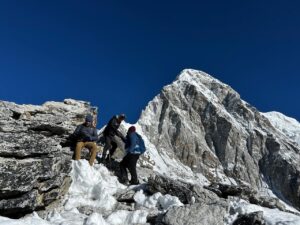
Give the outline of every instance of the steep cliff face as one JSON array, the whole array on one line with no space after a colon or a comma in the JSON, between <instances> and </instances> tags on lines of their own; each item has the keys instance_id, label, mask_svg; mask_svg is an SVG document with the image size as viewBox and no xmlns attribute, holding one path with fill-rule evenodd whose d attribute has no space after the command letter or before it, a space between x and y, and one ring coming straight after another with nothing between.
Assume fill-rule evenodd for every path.
<instances>
[{"instance_id":1,"label":"steep cliff face","mask_svg":"<svg viewBox=\"0 0 300 225\"><path fill-rule=\"evenodd\" d=\"M184 70L172 84L164 87L161 93L152 100L143 112L138 122L144 133L155 146L158 152L183 163L191 168L195 174L202 173L210 182L218 182L248 185L259 191L264 191L270 189L278 196L291 203L299 209L300 205L300 151L298 146L270 123L264 115L240 98L239 94L229 86L220 82L204 72L193 70Z\"/></svg>"},{"instance_id":2,"label":"steep cliff face","mask_svg":"<svg viewBox=\"0 0 300 225\"><path fill-rule=\"evenodd\" d=\"M18 105L10 102L0 101L0 197L0 215L15 217L19 217L35 210L43 209L62 197L67 190L70 182L68 175L71 168L71 159L73 153L68 145L68 138L78 124L83 123L86 113L96 113L97 109L91 107L88 103L66 99L63 103L55 102L47 102L41 106L25 105Z\"/></svg>"}]
</instances>

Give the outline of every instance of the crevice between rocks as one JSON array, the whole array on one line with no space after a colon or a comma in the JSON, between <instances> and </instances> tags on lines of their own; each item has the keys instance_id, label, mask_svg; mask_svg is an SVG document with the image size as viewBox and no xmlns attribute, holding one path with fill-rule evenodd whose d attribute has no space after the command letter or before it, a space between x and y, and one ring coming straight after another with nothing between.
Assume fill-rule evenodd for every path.
<instances>
[{"instance_id":1,"label":"crevice between rocks","mask_svg":"<svg viewBox=\"0 0 300 225\"><path fill-rule=\"evenodd\" d=\"M50 136L49 137L56 135L60 136L66 133L66 130L63 128L58 126L54 126L49 124L42 124L40 125L28 128L28 130L32 130L33 131L38 132L46 136Z\"/></svg>"},{"instance_id":2,"label":"crevice between rocks","mask_svg":"<svg viewBox=\"0 0 300 225\"><path fill-rule=\"evenodd\" d=\"M10 159L22 160L25 159L40 159L45 158L50 154L48 153L33 153L29 155L15 155L17 154L12 152L11 154L9 153L2 153L4 152L0 153L0 157Z\"/></svg>"}]
</instances>

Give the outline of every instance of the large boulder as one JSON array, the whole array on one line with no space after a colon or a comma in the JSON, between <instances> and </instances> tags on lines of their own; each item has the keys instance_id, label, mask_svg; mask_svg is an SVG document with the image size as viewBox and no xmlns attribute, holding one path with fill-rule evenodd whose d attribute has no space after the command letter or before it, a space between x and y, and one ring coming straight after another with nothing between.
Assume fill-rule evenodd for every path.
<instances>
[{"instance_id":1,"label":"large boulder","mask_svg":"<svg viewBox=\"0 0 300 225\"><path fill-rule=\"evenodd\" d=\"M191 204L201 202L209 203L217 201L219 201L219 199L217 195L211 191L207 190L201 186L193 184L186 183L156 174L155 176L151 176L148 180L147 187L147 191L152 194L159 192L165 195L168 194L178 197L180 201L184 204Z\"/></svg>"},{"instance_id":2,"label":"large boulder","mask_svg":"<svg viewBox=\"0 0 300 225\"><path fill-rule=\"evenodd\" d=\"M227 200L218 197L215 193L200 186L195 184L191 184L176 180L156 174L155 176L151 176L148 181L146 189L148 193L153 194L157 192L164 194L169 194L178 197L181 202L186 205L179 207L173 207L168 210L165 214L160 214L150 220L151 224L178 225L183 225L190 224L188 225L201 224L224 224L224 220L226 216L229 206Z\"/></svg>"},{"instance_id":3,"label":"large boulder","mask_svg":"<svg viewBox=\"0 0 300 225\"><path fill-rule=\"evenodd\" d=\"M266 224L263 218L263 212L261 211L257 211L259 212L254 212L252 213L239 215L237 219L234 221L232 225L266 225Z\"/></svg>"},{"instance_id":4,"label":"large boulder","mask_svg":"<svg viewBox=\"0 0 300 225\"><path fill-rule=\"evenodd\" d=\"M63 197L63 194L67 192L70 181L68 175L71 168L71 161L73 153L70 149L70 143L69 138L78 124L82 123L87 113L97 114L97 108L91 107L89 103L67 99L62 102L47 102L41 106L25 105L19 105L10 102L0 101L0 190L0 215L16 218L20 217L35 210L40 210L44 209Z\"/></svg>"}]
</instances>

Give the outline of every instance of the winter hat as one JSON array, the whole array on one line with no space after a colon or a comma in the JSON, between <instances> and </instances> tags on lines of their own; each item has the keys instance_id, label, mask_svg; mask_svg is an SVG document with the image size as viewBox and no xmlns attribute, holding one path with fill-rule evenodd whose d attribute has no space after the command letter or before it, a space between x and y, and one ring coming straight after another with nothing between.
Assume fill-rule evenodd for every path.
<instances>
[{"instance_id":1,"label":"winter hat","mask_svg":"<svg viewBox=\"0 0 300 225\"><path fill-rule=\"evenodd\" d=\"M128 133L131 133L136 131L136 130L135 126L131 126L128 130Z\"/></svg>"},{"instance_id":2,"label":"winter hat","mask_svg":"<svg viewBox=\"0 0 300 225\"><path fill-rule=\"evenodd\" d=\"M123 120L127 119L126 118L126 115L125 114L121 114L117 117Z\"/></svg>"},{"instance_id":3,"label":"winter hat","mask_svg":"<svg viewBox=\"0 0 300 225\"><path fill-rule=\"evenodd\" d=\"M85 122L91 122L92 124L93 120L93 116L89 114L88 114L85 119Z\"/></svg>"}]
</instances>

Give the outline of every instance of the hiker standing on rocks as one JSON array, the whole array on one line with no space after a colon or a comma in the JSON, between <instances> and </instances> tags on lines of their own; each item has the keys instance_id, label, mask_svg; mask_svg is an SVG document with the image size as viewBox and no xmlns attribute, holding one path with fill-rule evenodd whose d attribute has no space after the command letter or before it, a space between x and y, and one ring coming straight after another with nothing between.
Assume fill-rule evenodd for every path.
<instances>
[{"instance_id":1,"label":"hiker standing on rocks","mask_svg":"<svg viewBox=\"0 0 300 225\"><path fill-rule=\"evenodd\" d=\"M139 184L136 168L137 162L141 154L143 154L146 150L144 142L141 136L136 132L136 128L132 125L128 130L126 138L125 145L126 154L125 156L120 163L121 177L120 182L126 184L128 183L128 178L127 169L129 170L131 177L130 184L135 185Z\"/></svg>"},{"instance_id":2,"label":"hiker standing on rocks","mask_svg":"<svg viewBox=\"0 0 300 225\"><path fill-rule=\"evenodd\" d=\"M90 150L90 155L89 164L92 166L96 157L97 149L96 141L98 140L97 130L94 126L93 121L93 116L91 115L87 115L85 119L85 123L82 124L77 127L74 133L76 140L75 156L75 160L79 160L81 157L81 151L84 146Z\"/></svg>"},{"instance_id":3,"label":"hiker standing on rocks","mask_svg":"<svg viewBox=\"0 0 300 225\"><path fill-rule=\"evenodd\" d=\"M122 133L118 130L123 120L125 120L126 116L124 114L120 114L120 115L113 116L108 123L103 132L105 143L103 150L102 157L102 161L105 160L109 160L112 155L113 155L115 151L118 146L118 141L116 140L116 136L117 137L121 138L125 143L125 138ZM108 149L109 151L109 153L107 157L106 156Z\"/></svg>"}]
</instances>

